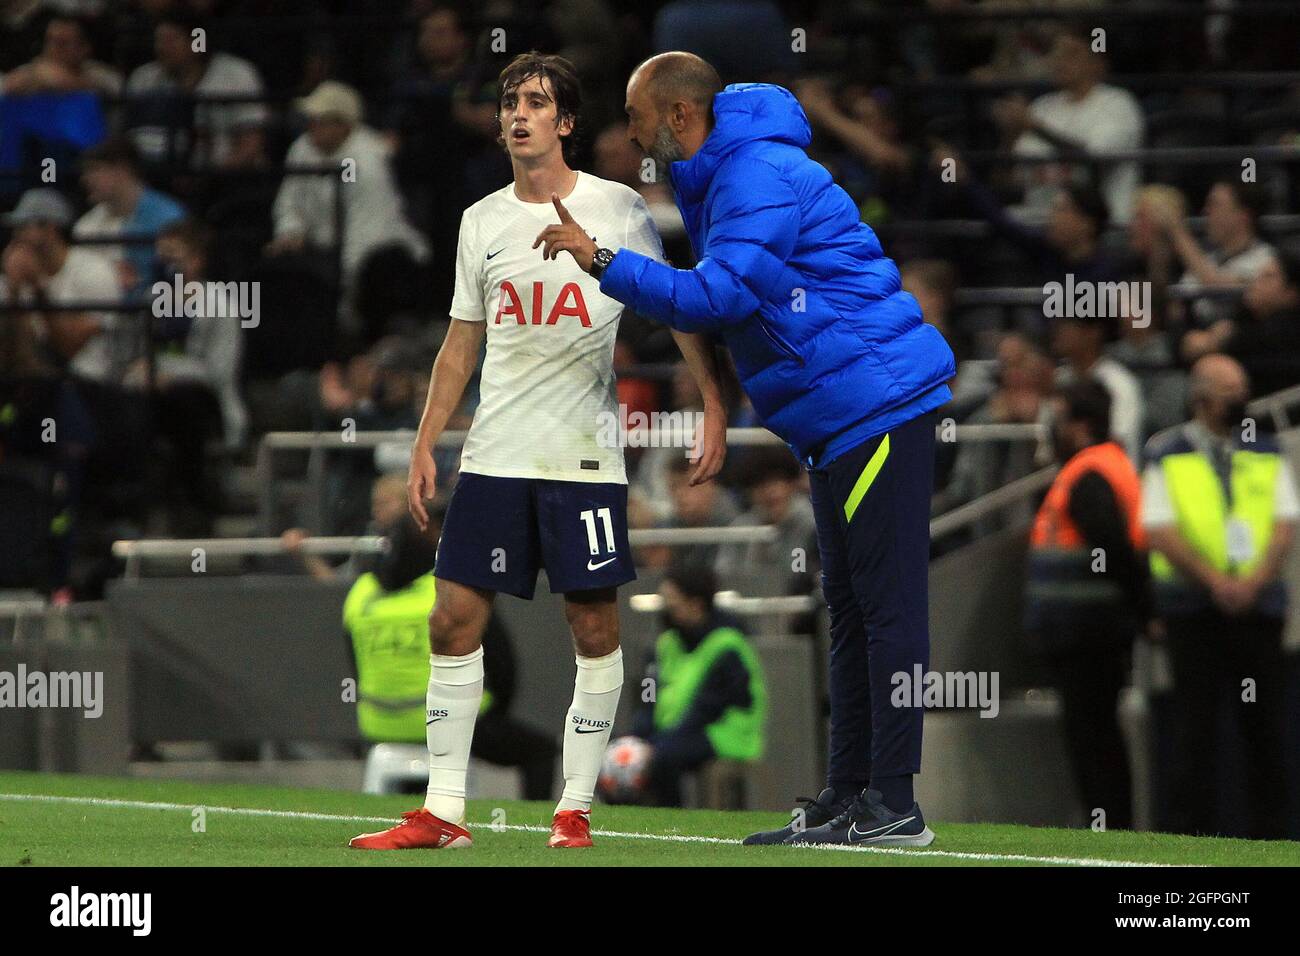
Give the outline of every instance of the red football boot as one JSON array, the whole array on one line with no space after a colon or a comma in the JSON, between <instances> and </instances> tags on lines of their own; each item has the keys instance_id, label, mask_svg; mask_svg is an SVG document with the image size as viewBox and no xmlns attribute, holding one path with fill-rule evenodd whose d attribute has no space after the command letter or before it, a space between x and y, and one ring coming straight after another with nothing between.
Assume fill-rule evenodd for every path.
<instances>
[{"instance_id":1,"label":"red football boot","mask_svg":"<svg viewBox=\"0 0 1300 956\"><path fill-rule=\"evenodd\" d=\"M402 822L382 832L359 835L349 840L349 846L357 849L382 850L425 848L467 848L472 846L472 837L468 830L461 826L443 820L423 808L412 811L404 812Z\"/></svg>"},{"instance_id":2,"label":"red football boot","mask_svg":"<svg viewBox=\"0 0 1300 956\"><path fill-rule=\"evenodd\" d=\"M551 834L548 843L548 847L591 847L593 843L590 834L589 810L565 810L556 812L553 819Z\"/></svg>"}]
</instances>

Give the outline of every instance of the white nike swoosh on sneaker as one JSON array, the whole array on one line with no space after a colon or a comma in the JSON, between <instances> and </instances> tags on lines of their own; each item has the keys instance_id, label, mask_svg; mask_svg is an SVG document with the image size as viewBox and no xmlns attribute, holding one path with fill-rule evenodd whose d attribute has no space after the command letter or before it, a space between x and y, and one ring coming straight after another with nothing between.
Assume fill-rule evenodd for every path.
<instances>
[{"instance_id":1,"label":"white nike swoosh on sneaker","mask_svg":"<svg viewBox=\"0 0 1300 956\"><path fill-rule=\"evenodd\" d=\"M865 832L858 829L855 822L851 824L848 836L849 843L859 840L876 839L888 835L904 825L916 819L914 816L909 816L893 823Z\"/></svg>"},{"instance_id":2,"label":"white nike swoosh on sneaker","mask_svg":"<svg viewBox=\"0 0 1300 956\"><path fill-rule=\"evenodd\" d=\"M616 556L599 563L593 564L593 561L589 560L587 567L588 571L595 571L617 560L617 556Z\"/></svg>"}]
</instances>

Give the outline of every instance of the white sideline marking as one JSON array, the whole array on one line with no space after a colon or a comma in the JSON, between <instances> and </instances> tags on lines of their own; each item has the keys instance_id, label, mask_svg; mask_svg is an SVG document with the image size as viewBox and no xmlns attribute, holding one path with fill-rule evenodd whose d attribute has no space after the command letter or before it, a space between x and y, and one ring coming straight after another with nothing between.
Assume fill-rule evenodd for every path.
<instances>
[{"instance_id":1,"label":"white sideline marking","mask_svg":"<svg viewBox=\"0 0 1300 956\"><path fill-rule=\"evenodd\" d=\"M208 812L258 817L362 823L393 823L393 818L257 808L214 806L201 803L177 803L39 794L0 794L0 800L51 803L119 808L190 812L197 806ZM1176 867L1185 865L1095 858L1081 858L971 852L890 847L866 847L831 845L806 845L801 850L820 850L912 856L930 856L988 862L1017 862L1072 866L1115 867ZM739 839L692 835L593 830L593 835L622 839L640 839L664 842L739 845ZM494 824L485 822L474 826L494 831L549 832L549 828L540 826Z\"/></svg>"}]
</instances>

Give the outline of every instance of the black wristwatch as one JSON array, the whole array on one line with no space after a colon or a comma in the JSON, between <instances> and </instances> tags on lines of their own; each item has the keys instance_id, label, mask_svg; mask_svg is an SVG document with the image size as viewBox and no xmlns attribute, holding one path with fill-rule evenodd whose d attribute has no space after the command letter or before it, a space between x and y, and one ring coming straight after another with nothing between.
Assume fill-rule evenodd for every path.
<instances>
[{"instance_id":1,"label":"black wristwatch","mask_svg":"<svg viewBox=\"0 0 1300 956\"><path fill-rule=\"evenodd\" d=\"M594 253L591 274L595 279L600 280L604 271L613 260L615 253L607 248L598 248Z\"/></svg>"}]
</instances>

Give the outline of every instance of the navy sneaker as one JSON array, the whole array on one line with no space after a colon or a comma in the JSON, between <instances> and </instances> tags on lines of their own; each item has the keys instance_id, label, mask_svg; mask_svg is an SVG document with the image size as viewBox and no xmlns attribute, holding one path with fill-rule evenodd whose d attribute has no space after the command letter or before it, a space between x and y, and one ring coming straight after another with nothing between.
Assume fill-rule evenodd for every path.
<instances>
[{"instance_id":1,"label":"navy sneaker","mask_svg":"<svg viewBox=\"0 0 1300 956\"><path fill-rule=\"evenodd\" d=\"M751 834L742 841L742 845L774 845L786 842L792 835L814 827L819 827L835 818L850 806L854 798L851 796L836 800L836 791L827 787L814 799L803 797L796 798L805 806L792 812L792 821L781 829Z\"/></svg>"},{"instance_id":2,"label":"navy sneaker","mask_svg":"<svg viewBox=\"0 0 1300 956\"><path fill-rule=\"evenodd\" d=\"M827 823L792 835L783 842L793 845L828 845L922 847L931 845L936 835L926 826L918 804L914 803L907 813L896 813L884 805L879 791L867 790L853 799L846 809Z\"/></svg>"}]
</instances>

